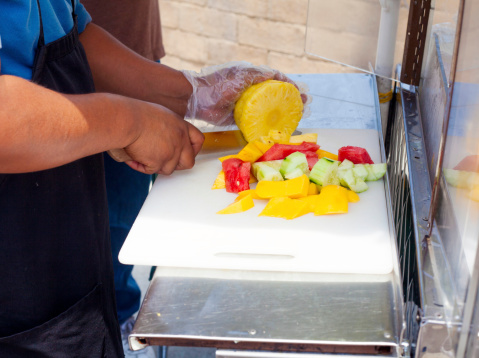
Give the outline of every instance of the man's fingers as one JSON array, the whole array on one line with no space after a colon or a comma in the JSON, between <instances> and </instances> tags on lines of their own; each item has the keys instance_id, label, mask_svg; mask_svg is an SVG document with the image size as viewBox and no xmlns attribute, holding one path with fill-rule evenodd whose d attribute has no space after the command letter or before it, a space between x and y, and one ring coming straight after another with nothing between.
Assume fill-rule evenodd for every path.
<instances>
[{"instance_id":1,"label":"man's fingers","mask_svg":"<svg viewBox=\"0 0 479 358\"><path fill-rule=\"evenodd\" d=\"M177 165L175 169L178 170L190 169L194 166L195 160L195 154L192 145L188 145L183 148L183 149L180 155L178 164Z\"/></svg>"},{"instance_id":2,"label":"man's fingers","mask_svg":"<svg viewBox=\"0 0 479 358\"><path fill-rule=\"evenodd\" d=\"M191 123L186 122L188 130L189 140L189 145L184 146L180 156L179 161L176 167L177 170L191 169L195 163L195 158L201 149L204 141L204 134L200 132L197 128L190 124Z\"/></svg>"},{"instance_id":3,"label":"man's fingers","mask_svg":"<svg viewBox=\"0 0 479 358\"><path fill-rule=\"evenodd\" d=\"M124 163L128 165L131 168L142 173L147 174L148 174L145 166L142 164L136 161L130 160L132 161L125 161Z\"/></svg>"},{"instance_id":4,"label":"man's fingers","mask_svg":"<svg viewBox=\"0 0 479 358\"><path fill-rule=\"evenodd\" d=\"M195 158L201 149L204 142L205 138L204 134L199 131L196 127L191 124L187 122L189 139Z\"/></svg>"},{"instance_id":5,"label":"man's fingers","mask_svg":"<svg viewBox=\"0 0 479 358\"><path fill-rule=\"evenodd\" d=\"M251 76L247 82L250 85L257 84L274 78L273 73L265 72L261 73L255 74L251 74Z\"/></svg>"},{"instance_id":6,"label":"man's fingers","mask_svg":"<svg viewBox=\"0 0 479 358\"><path fill-rule=\"evenodd\" d=\"M301 94L301 99L303 103L303 104L307 104L307 103L309 99L308 95L306 94Z\"/></svg>"},{"instance_id":7,"label":"man's fingers","mask_svg":"<svg viewBox=\"0 0 479 358\"><path fill-rule=\"evenodd\" d=\"M165 163L162 165L161 170L161 174L168 175L172 174L176 168L180 160L180 158L184 149L185 148L181 148L179 145L173 153L173 156Z\"/></svg>"},{"instance_id":8,"label":"man's fingers","mask_svg":"<svg viewBox=\"0 0 479 358\"><path fill-rule=\"evenodd\" d=\"M246 89L252 85L260 83L273 78L274 74L272 72L254 69L241 69L239 68L235 70L230 68L226 76L229 82L218 81L215 87L216 93L221 93L221 97L218 99L217 106L224 107L233 104L238 100L240 96Z\"/></svg>"},{"instance_id":9,"label":"man's fingers","mask_svg":"<svg viewBox=\"0 0 479 358\"><path fill-rule=\"evenodd\" d=\"M273 78L274 79L279 81L291 83L291 84L296 85L291 79L282 73L280 72L276 72Z\"/></svg>"}]
</instances>

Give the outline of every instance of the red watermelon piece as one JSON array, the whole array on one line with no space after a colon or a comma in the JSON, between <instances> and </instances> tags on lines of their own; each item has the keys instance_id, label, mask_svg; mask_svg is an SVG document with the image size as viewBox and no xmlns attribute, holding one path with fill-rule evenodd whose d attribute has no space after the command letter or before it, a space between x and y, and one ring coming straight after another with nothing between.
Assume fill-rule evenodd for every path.
<instances>
[{"instance_id":1,"label":"red watermelon piece","mask_svg":"<svg viewBox=\"0 0 479 358\"><path fill-rule=\"evenodd\" d=\"M289 155L295 152L300 152L304 153L309 152L315 152L321 147L315 143L309 142L304 142L299 145L280 144L276 143L259 158L257 162L265 161L278 160L286 158Z\"/></svg>"},{"instance_id":2,"label":"red watermelon piece","mask_svg":"<svg viewBox=\"0 0 479 358\"><path fill-rule=\"evenodd\" d=\"M469 155L462 159L453 169L474 172L479 172L479 155Z\"/></svg>"},{"instance_id":3,"label":"red watermelon piece","mask_svg":"<svg viewBox=\"0 0 479 358\"><path fill-rule=\"evenodd\" d=\"M318 161L319 160L318 155L315 151L308 151L303 153L305 153L308 164L309 170L311 170Z\"/></svg>"},{"instance_id":4,"label":"red watermelon piece","mask_svg":"<svg viewBox=\"0 0 479 358\"><path fill-rule=\"evenodd\" d=\"M242 160L235 158L230 158L222 162L222 167L225 174L225 187L227 192L236 193L246 190L250 189L249 184L250 175L251 167L251 163L247 162L243 162Z\"/></svg>"},{"instance_id":5,"label":"red watermelon piece","mask_svg":"<svg viewBox=\"0 0 479 358\"><path fill-rule=\"evenodd\" d=\"M338 149L338 160L342 162L346 159L356 164L374 164L371 158L366 149L361 147L351 146L346 146Z\"/></svg>"}]
</instances>

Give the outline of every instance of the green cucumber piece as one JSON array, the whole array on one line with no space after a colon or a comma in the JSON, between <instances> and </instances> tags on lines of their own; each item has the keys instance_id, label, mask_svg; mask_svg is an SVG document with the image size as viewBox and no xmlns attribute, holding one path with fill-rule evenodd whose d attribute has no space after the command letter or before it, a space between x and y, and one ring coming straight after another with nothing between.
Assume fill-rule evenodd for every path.
<instances>
[{"instance_id":1,"label":"green cucumber piece","mask_svg":"<svg viewBox=\"0 0 479 358\"><path fill-rule=\"evenodd\" d=\"M368 186L365 182L364 180L359 177L356 177L354 173L354 168L352 169L348 169L339 171L340 184L345 187L348 188L357 193L360 193L365 191L368 190Z\"/></svg>"},{"instance_id":2,"label":"green cucumber piece","mask_svg":"<svg viewBox=\"0 0 479 358\"><path fill-rule=\"evenodd\" d=\"M376 164L355 164L353 168L353 172L356 177L360 178L365 181L375 181L383 177L387 170L387 163L378 163Z\"/></svg>"},{"instance_id":3,"label":"green cucumber piece","mask_svg":"<svg viewBox=\"0 0 479 358\"><path fill-rule=\"evenodd\" d=\"M340 180L339 175L337 169L333 169L330 174L328 178L326 180L323 185L340 185Z\"/></svg>"},{"instance_id":4,"label":"green cucumber piece","mask_svg":"<svg viewBox=\"0 0 479 358\"><path fill-rule=\"evenodd\" d=\"M284 159L279 159L281 160L274 160L270 161L258 162L259 163L263 163L279 171L280 168L282 164L283 160Z\"/></svg>"},{"instance_id":5,"label":"green cucumber piece","mask_svg":"<svg viewBox=\"0 0 479 358\"><path fill-rule=\"evenodd\" d=\"M355 164L353 168L353 173L356 178L359 178L364 181L369 179L367 179L369 175L369 164Z\"/></svg>"},{"instance_id":6,"label":"green cucumber piece","mask_svg":"<svg viewBox=\"0 0 479 358\"><path fill-rule=\"evenodd\" d=\"M252 164L252 168L253 174L256 178L257 171L257 167L258 168L264 165L268 166L279 171L280 168L283 160L282 159L280 160L266 161L260 162L256 162Z\"/></svg>"},{"instance_id":7,"label":"green cucumber piece","mask_svg":"<svg viewBox=\"0 0 479 358\"><path fill-rule=\"evenodd\" d=\"M305 174L309 174L309 170L308 169L308 173L304 173L302 169L297 168L293 170L288 172L284 175L284 178L287 179L287 180L296 178L301 176Z\"/></svg>"},{"instance_id":8,"label":"green cucumber piece","mask_svg":"<svg viewBox=\"0 0 479 358\"><path fill-rule=\"evenodd\" d=\"M309 169L307 160L305 154L300 152L294 152L285 158L282 162L281 166L279 170L283 177L289 179L295 178L305 174L309 175ZM301 172L301 174L298 173Z\"/></svg>"},{"instance_id":9,"label":"green cucumber piece","mask_svg":"<svg viewBox=\"0 0 479 358\"><path fill-rule=\"evenodd\" d=\"M284 181L283 177L279 171L279 169L271 165L271 162L257 162L252 165L254 175L258 181L264 180L273 181ZM277 164L276 167L278 167Z\"/></svg>"},{"instance_id":10,"label":"green cucumber piece","mask_svg":"<svg viewBox=\"0 0 479 358\"><path fill-rule=\"evenodd\" d=\"M387 168L387 164L385 163L378 163L376 164L367 164L366 168L368 172L368 177L364 180L369 181L375 181L380 179L386 174Z\"/></svg>"},{"instance_id":11,"label":"green cucumber piece","mask_svg":"<svg viewBox=\"0 0 479 358\"><path fill-rule=\"evenodd\" d=\"M323 157L313 167L309 176L310 181L314 182L316 184L321 186L332 185L339 185L340 181L339 179L338 172L339 162Z\"/></svg>"},{"instance_id":12,"label":"green cucumber piece","mask_svg":"<svg viewBox=\"0 0 479 358\"><path fill-rule=\"evenodd\" d=\"M353 162L350 161L346 159L344 159L341 163L338 168L340 170L348 169L352 169L354 166Z\"/></svg>"}]
</instances>

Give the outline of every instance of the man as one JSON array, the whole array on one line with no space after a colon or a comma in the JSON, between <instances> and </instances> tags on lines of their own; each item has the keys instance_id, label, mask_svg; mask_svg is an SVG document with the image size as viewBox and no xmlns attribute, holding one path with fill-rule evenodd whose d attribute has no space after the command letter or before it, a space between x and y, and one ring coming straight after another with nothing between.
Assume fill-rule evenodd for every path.
<instances>
[{"instance_id":1,"label":"man","mask_svg":"<svg viewBox=\"0 0 479 358\"><path fill-rule=\"evenodd\" d=\"M0 285L0 357L119 357L123 355L115 303L102 152L118 149L129 167L146 174L158 173L168 175L177 170L191 168L205 138L193 125L183 120L182 115L225 124L230 118L235 101L247 86L270 78L289 80L276 71L239 65L225 66L213 72L202 75L183 73L145 59L128 49L99 27L91 23L89 15L77 0L0 2L0 35L2 39L0 89L0 225Z\"/></svg>"},{"instance_id":2,"label":"man","mask_svg":"<svg viewBox=\"0 0 479 358\"><path fill-rule=\"evenodd\" d=\"M81 39L93 59L101 57L98 46L104 46L121 57L124 49L99 28L91 24L83 31L90 19L81 5L58 1L54 2L1 3L3 17L0 26L2 40L2 73L17 76L0 76L0 137L0 173L4 173L0 178L0 262L3 288L0 293L0 356L118 357L123 355L115 309L106 199L103 172L102 151L122 147L132 160L127 164L144 173L170 173L174 170L191 167L202 142L202 134L166 107L110 94L83 94L94 92L93 83L78 32L82 32ZM166 70L169 85L182 94L175 99L178 110L186 105L191 88L180 72ZM96 60L97 71L110 65ZM100 87L110 85L108 79L97 80ZM126 61L136 61L136 57L126 51ZM158 93L168 103L169 91Z\"/></svg>"}]
</instances>

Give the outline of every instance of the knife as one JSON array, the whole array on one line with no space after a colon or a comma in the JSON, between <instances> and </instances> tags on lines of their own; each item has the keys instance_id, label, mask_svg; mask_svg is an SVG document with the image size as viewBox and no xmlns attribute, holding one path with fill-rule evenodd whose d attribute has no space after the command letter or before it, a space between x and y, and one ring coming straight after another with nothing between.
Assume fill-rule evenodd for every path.
<instances>
[{"instance_id":1,"label":"knife","mask_svg":"<svg viewBox=\"0 0 479 358\"><path fill-rule=\"evenodd\" d=\"M239 130L230 130L232 131L209 132L204 133L205 139L201 150L199 154L208 154L228 151L239 150L244 147L247 143ZM125 151L126 150L119 148L121 149L113 149L108 151L108 153L116 162L123 162L132 160Z\"/></svg>"}]
</instances>

